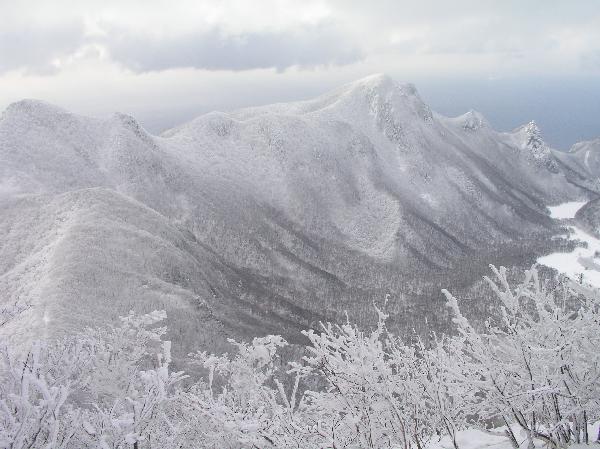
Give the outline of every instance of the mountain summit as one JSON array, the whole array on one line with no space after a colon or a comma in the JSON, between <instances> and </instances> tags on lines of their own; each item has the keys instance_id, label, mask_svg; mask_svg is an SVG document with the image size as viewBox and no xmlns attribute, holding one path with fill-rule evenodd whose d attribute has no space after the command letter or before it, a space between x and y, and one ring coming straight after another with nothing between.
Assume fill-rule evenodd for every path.
<instances>
[{"instance_id":1,"label":"mountain summit","mask_svg":"<svg viewBox=\"0 0 600 449\"><path fill-rule=\"evenodd\" d=\"M536 122L532 120L528 123L518 128L514 133L518 135L521 142L521 147L527 154L529 158L533 163L544 167L554 173L558 173L558 165L549 147L547 146L542 137L542 133Z\"/></svg>"}]
</instances>

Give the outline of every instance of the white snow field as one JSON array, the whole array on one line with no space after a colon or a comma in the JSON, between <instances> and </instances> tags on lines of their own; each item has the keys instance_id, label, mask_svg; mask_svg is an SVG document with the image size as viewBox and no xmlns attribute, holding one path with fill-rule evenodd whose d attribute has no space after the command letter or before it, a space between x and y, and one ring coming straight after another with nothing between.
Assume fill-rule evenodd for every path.
<instances>
[{"instance_id":1,"label":"white snow field","mask_svg":"<svg viewBox=\"0 0 600 449\"><path fill-rule=\"evenodd\" d=\"M586 201L573 201L563 203L556 206L549 206L550 214L552 218L559 219L565 219L574 218L577 211L586 204Z\"/></svg>"},{"instance_id":2,"label":"white snow field","mask_svg":"<svg viewBox=\"0 0 600 449\"><path fill-rule=\"evenodd\" d=\"M460 449L484 449L488 448L499 449L513 449L510 444L509 440L502 434L500 429L488 432L486 432L476 429L465 429L467 430L460 431L457 438L457 442ZM438 441L431 443L427 446L427 449L455 449L449 437L445 437Z\"/></svg>"},{"instance_id":3,"label":"white snow field","mask_svg":"<svg viewBox=\"0 0 600 449\"><path fill-rule=\"evenodd\" d=\"M467 429L459 432L457 438L457 442L460 449L514 449L508 439L504 434L505 426L488 431L484 431L477 429ZM426 449L454 449L453 445L449 437L444 437L439 441L432 442L427 445ZM520 445L520 449L527 449L528 445L527 438L524 432L515 426L511 427ZM590 443L596 440L600 422L589 426L588 434L589 432ZM569 449L588 449L594 446L586 445L575 445L569 446ZM536 448L545 448L544 442L536 441Z\"/></svg>"},{"instance_id":4,"label":"white snow field","mask_svg":"<svg viewBox=\"0 0 600 449\"><path fill-rule=\"evenodd\" d=\"M587 248L579 246L570 252L557 252L538 258L537 262L555 269L561 273L565 274L574 280L580 280L595 287L600 287L600 240L594 237L576 226L570 226L567 228L571 231L568 236L569 240L584 242L587 244ZM576 201L563 203L556 206L549 207L551 213L551 217L557 219L569 219L574 218L577 211L587 203L585 202Z\"/></svg>"}]
</instances>

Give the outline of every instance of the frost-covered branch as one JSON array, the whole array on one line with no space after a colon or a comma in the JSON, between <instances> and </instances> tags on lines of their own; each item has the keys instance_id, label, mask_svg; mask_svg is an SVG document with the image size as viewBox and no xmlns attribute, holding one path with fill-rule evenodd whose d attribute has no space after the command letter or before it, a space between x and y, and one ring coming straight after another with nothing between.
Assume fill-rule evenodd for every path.
<instances>
[{"instance_id":1,"label":"frost-covered branch","mask_svg":"<svg viewBox=\"0 0 600 449\"><path fill-rule=\"evenodd\" d=\"M53 342L37 342L25 354L5 346L0 349L0 448L74 448L123 449L244 448L361 449L365 448L424 449L437 438L448 436L455 449L460 449L457 434L465 427L492 421L505 424L507 439L516 449L525 437L530 449L541 443L554 448L566 448L569 444L591 442L587 424L600 420L600 294L575 283L560 289L547 289L535 270L526 271L523 282L511 286L505 269L492 267L494 278L486 279L500 303L500 312L483 323L473 323L461 312L460 301L445 291L457 333L408 344L387 330L385 310L374 308L378 321L372 329L362 329L348 322L344 324L324 323L319 330L304 331L308 343L294 361L281 356L288 343L279 336L259 337L248 343L231 341L231 354L212 354L200 351L190 356L198 371L191 377L171 370L171 343L165 340L164 311L123 317L119 326L93 329Z\"/></svg>"}]
</instances>

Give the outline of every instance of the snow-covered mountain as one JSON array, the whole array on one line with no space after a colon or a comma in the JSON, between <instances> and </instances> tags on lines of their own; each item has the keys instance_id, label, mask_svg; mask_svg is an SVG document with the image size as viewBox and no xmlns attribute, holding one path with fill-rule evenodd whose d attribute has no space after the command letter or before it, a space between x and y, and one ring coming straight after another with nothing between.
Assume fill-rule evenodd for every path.
<instances>
[{"instance_id":1,"label":"snow-covered mountain","mask_svg":"<svg viewBox=\"0 0 600 449\"><path fill-rule=\"evenodd\" d=\"M535 255L549 250L547 240L557 229L545 206L599 192L596 170L576 146L568 155L548 148L534 122L509 133L497 133L478 111L450 119L431 111L411 84L400 84L379 74L349 84L313 100L208 114L158 136L149 135L132 117L118 114L109 119L82 117L39 101L27 100L10 105L0 120L0 300L21 303L29 306L4 332L26 339L42 332L59 333L101 320L110 321L132 309L143 311L167 309L172 339L184 342L181 352L199 344L218 347L226 336L275 332L290 336L322 319L342 319L346 310L359 323L371 318L372 301L390 295L392 320L402 329L444 324L445 314L439 288L468 288L488 263L516 264L535 260Z\"/></svg>"}]
</instances>

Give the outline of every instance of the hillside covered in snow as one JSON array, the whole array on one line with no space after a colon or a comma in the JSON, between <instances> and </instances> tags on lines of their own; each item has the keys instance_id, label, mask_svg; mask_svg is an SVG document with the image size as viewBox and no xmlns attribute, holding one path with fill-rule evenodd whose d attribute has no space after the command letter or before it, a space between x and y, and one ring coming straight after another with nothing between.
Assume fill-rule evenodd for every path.
<instances>
[{"instance_id":1,"label":"hillside covered in snow","mask_svg":"<svg viewBox=\"0 0 600 449\"><path fill-rule=\"evenodd\" d=\"M1 329L8 337L26 341L41 333L58 335L101 322L112 322L132 309L139 313L166 309L175 352L183 355L200 345L217 351L229 336L244 337L273 333L300 340L299 330L312 327L319 321L343 321L346 312L355 323L372 321L372 302L389 296L390 325L401 333L432 326L442 330L449 320L439 289L448 288L469 298L487 264L527 266L566 242L550 238L560 232L560 223L550 217L547 206L600 194L600 146L593 142L575 145L569 154L548 148L534 122L508 133L496 132L479 112L472 111L451 119L431 111L411 84L401 84L383 75L373 75L312 100L207 114L158 136L150 135L131 117L117 113L107 120L80 116L39 101L26 100L10 105L0 118L0 301L23 308L19 316ZM471 313L487 306L474 302Z\"/></svg>"}]
</instances>

